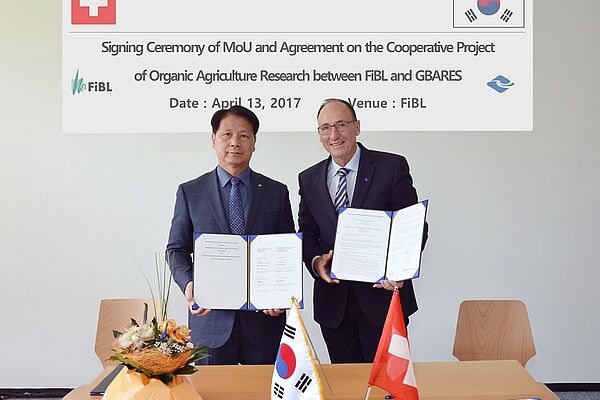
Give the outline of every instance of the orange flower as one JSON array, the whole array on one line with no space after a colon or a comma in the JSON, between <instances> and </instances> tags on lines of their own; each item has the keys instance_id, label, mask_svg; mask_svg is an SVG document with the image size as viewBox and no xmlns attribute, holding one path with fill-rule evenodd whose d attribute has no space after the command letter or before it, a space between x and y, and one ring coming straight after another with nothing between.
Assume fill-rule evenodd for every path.
<instances>
[{"instance_id":1,"label":"orange flower","mask_svg":"<svg viewBox=\"0 0 600 400\"><path fill-rule=\"evenodd\" d=\"M184 325L180 326L177 326L174 331L171 335L174 339L180 343L184 344L190 340L191 339L190 332L190 331L188 327Z\"/></svg>"},{"instance_id":2,"label":"orange flower","mask_svg":"<svg viewBox=\"0 0 600 400\"><path fill-rule=\"evenodd\" d=\"M164 332L166 331L168 335L172 336L172 334L176 328L176 324L174 320L170 319L166 320L164 320L161 324L159 328L160 332Z\"/></svg>"}]
</instances>

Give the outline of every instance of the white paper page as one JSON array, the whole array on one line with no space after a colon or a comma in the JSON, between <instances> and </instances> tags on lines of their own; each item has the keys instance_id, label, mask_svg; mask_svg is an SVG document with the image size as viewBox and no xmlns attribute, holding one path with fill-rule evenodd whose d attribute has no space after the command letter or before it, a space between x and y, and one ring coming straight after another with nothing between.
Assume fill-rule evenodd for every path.
<instances>
[{"instance_id":1,"label":"white paper page","mask_svg":"<svg viewBox=\"0 0 600 400\"><path fill-rule=\"evenodd\" d=\"M247 301L247 243L241 235L208 234L202 234L195 240L194 259L194 294L197 304L203 308L222 309L240 309Z\"/></svg>"},{"instance_id":2,"label":"white paper page","mask_svg":"<svg viewBox=\"0 0 600 400\"><path fill-rule=\"evenodd\" d=\"M338 215L338 221L332 267L332 274L339 279L369 282L375 282L384 276L386 258L390 225L390 217L385 211L356 209L349 208Z\"/></svg>"},{"instance_id":3,"label":"white paper page","mask_svg":"<svg viewBox=\"0 0 600 400\"><path fill-rule=\"evenodd\" d=\"M390 239L390 245L387 266L387 275L388 279L399 281L414 278L419 269L424 225L425 221L426 207L423 203L418 203L414 205L400 210L394 213Z\"/></svg>"},{"instance_id":4,"label":"white paper page","mask_svg":"<svg viewBox=\"0 0 600 400\"><path fill-rule=\"evenodd\" d=\"M290 300L293 295L299 302L303 300L302 293L302 239L294 233L284 234L258 235L250 243L250 302L258 309L281 308L290 308Z\"/></svg>"}]
</instances>

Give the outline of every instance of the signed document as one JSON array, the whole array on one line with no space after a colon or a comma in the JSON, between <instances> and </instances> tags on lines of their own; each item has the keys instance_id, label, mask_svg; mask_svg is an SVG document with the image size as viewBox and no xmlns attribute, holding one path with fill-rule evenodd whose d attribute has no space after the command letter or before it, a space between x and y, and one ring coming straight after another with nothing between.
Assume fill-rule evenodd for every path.
<instances>
[{"instance_id":1,"label":"signed document","mask_svg":"<svg viewBox=\"0 0 600 400\"><path fill-rule=\"evenodd\" d=\"M261 235L208 234L197 233L194 246L194 294L197 304L204 308L238 310L256 310L274 308L289 308L290 298L295 297L302 305L302 237L300 233Z\"/></svg>"},{"instance_id":2,"label":"signed document","mask_svg":"<svg viewBox=\"0 0 600 400\"><path fill-rule=\"evenodd\" d=\"M332 276L340 279L371 282L375 282L384 276L390 226L390 212L383 211L347 208L339 214L336 234L335 247L332 263Z\"/></svg>"},{"instance_id":3,"label":"signed document","mask_svg":"<svg viewBox=\"0 0 600 400\"><path fill-rule=\"evenodd\" d=\"M290 298L295 297L300 303L302 299L302 240L297 234L273 234L265 235L251 236L250 251L250 295L251 305L258 309L278 308L282 309L290 307Z\"/></svg>"},{"instance_id":4,"label":"signed document","mask_svg":"<svg viewBox=\"0 0 600 400\"><path fill-rule=\"evenodd\" d=\"M195 241L194 252L194 296L198 305L204 308L225 309L240 309L247 301L247 288L248 274L247 270L248 250L248 244L246 239L240 235L214 234L199 234Z\"/></svg>"},{"instance_id":5,"label":"signed document","mask_svg":"<svg viewBox=\"0 0 600 400\"><path fill-rule=\"evenodd\" d=\"M338 217L334 254L332 262L331 277L344 280L350 280L368 282L377 282L384 279L389 279L399 281L418 277L420 272L421 252L425 220L428 200L416 204L397 211L390 211L368 210L348 208L341 211Z\"/></svg>"}]
</instances>

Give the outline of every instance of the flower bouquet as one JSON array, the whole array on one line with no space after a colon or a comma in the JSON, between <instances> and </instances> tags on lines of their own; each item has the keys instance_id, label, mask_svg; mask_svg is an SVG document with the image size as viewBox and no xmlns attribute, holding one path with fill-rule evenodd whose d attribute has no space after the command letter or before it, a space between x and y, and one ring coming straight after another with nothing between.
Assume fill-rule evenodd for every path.
<instances>
[{"instance_id":1,"label":"flower bouquet","mask_svg":"<svg viewBox=\"0 0 600 400\"><path fill-rule=\"evenodd\" d=\"M148 323L148 305L144 304L143 320L141 325L132 317L131 324L122 331L112 330L117 342L110 359L121 363L127 367L119 373L107 389L103 399L108 400L128 400L157 399L173 400L182 399L202 399L184 376L196 372L194 362L207 356L207 346L193 347L188 326L177 325L175 321L167 317L168 300L172 278L167 263L160 264L157 256L156 264L159 292L161 323L155 317ZM155 299L152 287L144 274L154 301ZM153 312L157 315L156 305Z\"/></svg>"}]
</instances>

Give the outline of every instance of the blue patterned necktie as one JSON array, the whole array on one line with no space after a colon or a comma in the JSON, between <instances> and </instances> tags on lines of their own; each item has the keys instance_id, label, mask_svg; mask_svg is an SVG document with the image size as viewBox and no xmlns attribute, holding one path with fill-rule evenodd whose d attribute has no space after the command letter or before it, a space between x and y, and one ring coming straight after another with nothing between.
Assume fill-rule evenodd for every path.
<instances>
[{"instance_id":1,"label":"blue patterned necktie","mask_svg":"<svg viewBox=\"0 0 600 400\"><path fill-rule=\"evenodd\" d=\"M347 189L347 181L346 177L350 169L344 168L340 168L335 175L339 176L339 180L335 196L335 201L334 203L336 211L339 212L340 208L349 206L349 199Z\"/></svg>"},{"instance_id":2,"label":"blue patterned necktie","mask_svg":"<svg viewBox=\"0 0 600 400\"><path fill-rule=\"evenodd\" d=\"M244 229L244 211L240 189L239 185L240 183L240 179L236 177L232 177L230 180L231 184L231 188L229 198L229 225L230 229L233 234L242 234Z\"/></svg>"}]
</instances>

